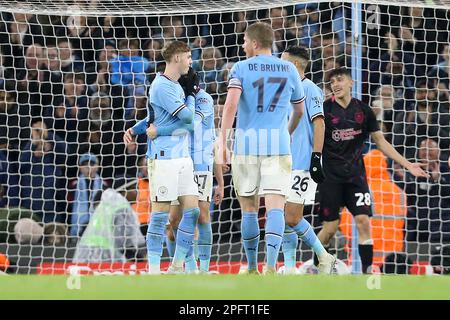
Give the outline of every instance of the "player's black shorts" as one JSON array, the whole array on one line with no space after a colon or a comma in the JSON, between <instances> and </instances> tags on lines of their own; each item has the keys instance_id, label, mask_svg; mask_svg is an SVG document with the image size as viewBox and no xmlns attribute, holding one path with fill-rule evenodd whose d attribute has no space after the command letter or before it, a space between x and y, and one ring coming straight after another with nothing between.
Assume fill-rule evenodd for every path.
<instances>
[{"instance_id":1,"label":"player's black shorts","mask_svg":"<svg viewBox=\"0 0 450 320\"><path fill-rule=\"evenodd\" d=\"M319 184L319 199L320 203L319 218L323 221L331 221L338 220L340 216L340 209L346 206L353 216L360 215L365 215L372 216L372 199L366 178L361 178L354 182L342 183L337 183L324 181L323 183Z\"/></svg>"}]
</instances>

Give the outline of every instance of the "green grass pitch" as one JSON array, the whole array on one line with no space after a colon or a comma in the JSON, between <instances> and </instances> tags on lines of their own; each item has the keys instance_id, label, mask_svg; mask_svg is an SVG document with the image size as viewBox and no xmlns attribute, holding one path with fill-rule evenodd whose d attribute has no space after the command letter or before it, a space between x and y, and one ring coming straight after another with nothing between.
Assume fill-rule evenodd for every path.
<instances>
[{"instance_id":1,"label":"green grass pitch","mask_svg":"<svg viewBox=\"0 0 450 320\"><path fill-rule=\"evenodd\" d=\"M282 299L308 300L313 299L450 299L450 277L442 276L378 276L378 279L367 276L321 276L315 275L293 276L248 276L226 275L179 275L147 276L80 276L80 289L68 289L67 284L68 276L25 276L15 275L0 277L0 300L7 299L131 299L172 300L199 299L203 300L222 299L230 299L234 300L245 299L267 299L271 300ZM367 282L373 290L368 289Z\"/></svg>"}]
</instances>

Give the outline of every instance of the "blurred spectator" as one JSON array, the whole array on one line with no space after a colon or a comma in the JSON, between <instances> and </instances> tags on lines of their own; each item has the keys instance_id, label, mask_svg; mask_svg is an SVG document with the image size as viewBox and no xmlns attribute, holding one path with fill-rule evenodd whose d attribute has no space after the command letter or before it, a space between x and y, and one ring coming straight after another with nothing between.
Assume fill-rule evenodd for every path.
<instances>
[{"instance_id":1,"label":"blurred spectator","mask_svg":"<svg viewBox=\"0 0 450 320\"><path fill-rule=\"evenodd\" d=\"M7 70L6 66L5 68L4 59L5 61L4 56L1 51L1 48L0 50L0 90L4 90L7 86L7 76L8 78L7 74L6 76Z\"/></svg>"},{"instance_id":2,"label":"blurred spectator","mask_svg":"<svg viewBox=\"0 0 450 320\"><path fill-rule=\"evenodd\" d=\"M416 149L421 139L428 137L439 141L443 145L449 147L450 137L450 125L449 118L444 116L440 117L437 111L437 105L431 101L427 100L423 101L417 101L416 110L407 112L404 118L394 124L393 129L394 136L393 138L394 146L401 152L404 152L405 157L410 159L414 158Z\"/></svg>"},{"instance_id":3,"label":"blurred spectator","mask_svg":"<svg viewBox=\"0 0 450 320\"><path fill-rule=\"evenodd\" d=\"M40 216L45 223L50 222L63 222L65 209L65 183L62 168L65 164L65 160L68 153L65 144L56 136L49 132L47 127L43 121L37 120L32 124L31 139L22 150L19 161L20 182L21 190L21 202L20 206L31 210Z\"/></svg>"},{"instance_id":4,"label":"blurred spectator","mask_svg":"<svg viewBox=\"0 0 450 320\"><path fill-rule=\"evenodd\" d=\"M7 137L3 135L6 128L0 127L0 193L1 197L0 204L0 208L7 207L17 207L19 204L20 197L19 182L19 177L18 173L17 162L13 160L9 150L8 141Z\"/></svg>"},{"instance_id":5,"label":"blurred spectator","mask_svg":"<svg viewBox=\"0 0 450 320\"><path fill-rule=\"evenodd\" d=\"M163 59L161 53L162 47L162 43L159 41L155 39L150 39L145 42L143 47L144 55L144 56L149 62L148 72L151 73L156 73L157 65L159 63L163 61Z\"/></svg>"},{"instance_id":6,"label":"blurred spectator","mask_svg":"<svg viewBox=\"0 0 450 320\"><path fill-rule=\"evenodd\" d=\"M450 45L446 43L443 47L440 53L439 60L438 64L433 66L430 70L428 74L429 78L437 78L440 84L443 84L447 90L450 88L450 82L449 84L450 78Z\"/></svg>"},{"instance_id":7,"label":"blurred spectator","mask_svg":"<svg viewBox=\"0 0 450 320\"><path fill-rule=\"evenodd\" d=\"M27 48L25 56L25 62L24 67L16 70L18 98L17 99L20 106L26 108L20 114L35 116L40 116L40 109L43 103L40 93L41 93L40 82L45 80L44 63L44 49L39 45L32 45Z\"/></svg>"},{"instance_id":8,"label":"blurred spectator","mask_svg":"<svg viewBox=\"0 0 450 320\"><path fill-rule=\"evenodd\" d=\"M73 207L71 217L71 222L70 235L74 237L81 236L83 233L85 228L89 222L91 214L94 210L93 203L96 193L103 189L104 183L99 174L98 159L94 154L86 153L81 156L79 162L79 169L80 173L77 180L73 182L72 186L75 190L73 202Z\"/></svg>"},{"instance_id":9,"label":"blurred spectator","mask_svg":"<svg viewBox=\"0 0 450 320\"><path fill-rule=\"evenodd\" d=\"M163 16L160 20L160 25L161 27L160 31L153 34L153 39L157 39L157 40L161 39L166 42L169 41L177 40L181 41L188 42L187 35L184 23L182 17L172 16Z\"/></svg>"},{"instance_id":10,"label":"blurred spectator","mask_svg":"<svg viewBox=\"0 0 450 320\"><path fill-rule=\"evenodd\" d=\"M385 84L392 85L396 91L402 91L402 96L406 99L411 99L416 76L423 75L415 73L414 66L414 56L408 53L401 52L399 38L393 33L389 32L384 36L384 41L387 46L387 51L380 56L379 59L374 60L370 65L370 78L369 76L370 92L373 94L380 85Z\"/></svg>"},{"instance_id":11,"label":"blurred spectator","mask_svg":"<svg viewBox=\"0 0 450 320\"><path fill-rule=\"evenodd\" d=\"M243 43L244 33L247 27L248 23L254 19L254 15L248 12L234 12L231 16L231 22L224 24L223 29L225 30L223 50L224 50L224 55L230 60L234 62L238 61L246 56L241 44ZM223 32L222 29L219 34ZM216 42L219 44L219 41Z\"/></svg>"},{"instance_id":12,"label":"blurred spectator","mask_svg":"<svg viewBox=\"0 0 450 320\"><path fill-rule=\"evenodd\" d=\"M119 42L119 52L118 56L109 60L112 69L111 82L113 84L120 84L125 86L132 84L138 85L141 84L145 84L146 80L146 71L149 66L149 61L140 55L139 42L138 40L130 40L126 39Z\"/></svg>"},{"instance_id":13,"label":"blurred spectator","mask_svg":"<svg viewBox=\"0 0 450 320\"><path fill-rule=\"evenodd\" d=\"M98 58L96 62L96 73L88 74L87 77L87 81L90 85L90 92L99 92L108 93L111 77L111 67L109 61L117 57L117 52L115 47L110 43L106 43L105 47L99 51Z\"/></svg>"},{"instance_id":14,"label":"blurred spectator","mask_svg":"<svg viewBox=\"0 0 450 320\"><path fill-rule=\"evenodd\" d=\"M107 131L103 129L106 129L112 121L112 113L111 98L103 93L97 93L89 98L89 118L91 122L95 124L105 131Z\"/></svg>"},{"instance_id":15,"label":"blurred spectator","mask_svg":"<svg viewBox=\"0 0 450 320\"><path fill-rule=\"evenodd\" d=\"M401 121L403 107L401 98L396 95L396 91L392 85L381 85L375 93L375 97L377 97L372 103L372 109L376 116L378 121L380 121L380 127L385 134L385 138L389 141L392 142L392 131L394 123L400 120Z\"/></svg>"},{"instance_id":16,"label":"blurred spectator","mask_svg":"<svg viewBox=\"0 0 450 320\"><path fill-rule=\"evenodd\" d=\"M399 36L402 41L401 51L405 52L412 53L417 66L430 65L434 65L437 63L438 45L438 41L443 42L444 40L443 35L436 26L436 21L434 17L428 18L426 15L425 8L413 6L411 7L404 7L404 15L400 16L400 29Z\"/></svg>"},{"instance_id":17,"label":"blurred spectator","mask_svg":"<svg viewBox=\"0 0 450 320\"><path fill-rule=\"evenodd\" d=\"M110 16L98 17L96 22L92 22L94 26L92 32L95 37L100 39L106 42L110 41L114 41L117 39L121 39L126 38L127 34L126 35L126 30L124 27L124 22L122 17L114 15Z\"/></svg>"},{"instance_id":18,"label":"blurred spectator","mask_svg":"<svg viewBox=\"0 0 450 320\"><path fill-rule=\"evenodd\" d=\"M222 66L222 70L220 71L219 78L218 87L217 91L218 95L217 103L222 104L224 105L228 90L227 85L228 87L228 81L229 73L234 64L233 62L228 62ZM216 128L220 128L217 125Z\"/></svg>"},{"instance_id":19,"label":"blurred spectator","mask_svg":"<svg viewBox=\"0 0 450 320\"><path fill-rule=\"evenodd\" d=\"M45 107L49 105L54 106L60 105L64 100L64 87L63 83L64 81L63 74L61 70L61 61L59 58L58 49L55 47L50 47L45 50L44 57L43 66L48 70L44 74L44 84L40 86L43 93L46 96L44 97L51 96L42 101Z\"/></svg>"},{"instance_id":20,"label":"blurred spectator","mask_svg":"<svg viewBox=\"0 0 450 320\"><path fill-rule=\"evenodd\" d=\"M16 68L23 67L23 59L26 49L32 42L30 36L30 29L32 26L30 22L34 16L30 14L25 14L17 12L12 14L9 18L3 13L6 19L2 23L0 27L0 38L1 50L6 57L5 61L6 65Z\"/></svg>"},{"instance_id":21,"label":"blurred spectator","mask_svg":"<svg viewBox=\"0 0 450 320\"><path fill-rule=\"evenodd\" d=\"M419 81L416 85L413 97L409 97L409 99L405 100L405 104L404 111L408 111L415 110L418 102L422 103L428 101L432 102L436 100L435 90L432 90L433 85L432 81ZM396 92L401 93L401 90L396 90Z\"/></svg>"},{"instance_id":22,"label":"blurred spectator","mask_svg":"<svg viewBox=\"0 0 450 320\"><path fill-rule=\"evenodd\" d=\"M109 62L111 66L111 84L116 85L120 85L126 88L126 94L127 100L125 116L128 119L133 111L135 105L134 96L138 95L139 96L145 95L146 72L150 64L148 60L140 55L139 44L139 40L128 40L126 39L119 42L119 55L115 58L111 59Z\"/></svg>"},{"instance_id":23,"label":"blurred spectator","mask_svg":"<svg viewBox=\"0 0 450 320\"><path fill-rule=\"evenodd\" d=\"M27 124L19 122L21 119L18 114L18 108L13 93L0 90L0 137L6 140L11 147L19 146L19 134L21 126Z\"/></svg>"},{"instance_id":24,"label":"blurred spectator","mask_svg":"<svg viewBox=\"0 0 450 320\"><path fill-rule=\"evenodd\" d=\"M295 35L291 28L288 28L289 21L288 21L286 8L282 7L283 8L272 8L269 12L269 16L270 22L274 31L274 44L272 50L272 55L280 56L287 46L296 44Z\"/></svg>"},{"instance_id":25,"label":"blurred spectator","mask_svg":"<svg viewBox=\"0 0 450 320\"><path fill-rule=\"evenodd\" d=\"M136 201L136 180L130 183L129 179L117 179L114 187L117 189L121 187L120 191L109 189L103 192L99 192L96 197L94 205L95 209L88 226L77 246L73 260L75 263L110 262L118 262L135 261L146 257L145 239L140 230L140 225L137 216L130 205Z\"/></svg>"},{"instance_id":26,"label":"blurred spectator","mask_svg":"<svg viewBox=\"0 0 450 320\"><path fill-rule=\"evenodd\" d=\"M333 67L344 66L342 60L337 59L342 56L342 52L339 46L338 37L331 31L324 31L323 35L318 35L312 40L315 44L315 50L311 50L311 62L310 66L312 82L313 81L318 84L325 83L329 82L326 75L327 71L331 71Z\"/></svg>"},{"instance_id":27,"label":"blurred spectator","mask_svg":"<svg viewBox=\"0 0 450 320\"><path fill-rule=\"evenodd\" d=\"M320 13L318 5L314 3L306 3L304 4L300 4L295 6L296 13L297 15L296 19L290 22L290 27L293 28L292 32L294 33L296 38L299 39L301 45L305 46L309 48L313 46L313 37L319 33L320 29Z\"/></svg>"},{"instance_id":28,"label":"blurred spectator","mask_svg":"<svg viewBox=\"0 0 450 320\"><path fill-rule=\"evenodd\" d=\"M218 81L220 81L220 74L223 63L223 58L221 52L217 48L211 47L207 47L202 49L201 60L198 62L193 64L193 68L198 71L198 74L200 81L201 86L208 92L213 95L217 95L218 88L217 85Z\"/></svg>"},{"instance_id":29,"label":"blurred spectator","mask_svg":"<svg viewBox=\"0 0 450 320\"><path fill-rule=\"evenodd\" d=\"M84 65L80 57L74 54L72 48L71 43L65 39L60 39L57 44L57 48L60 60L61 70L63 73L70 72L79 72L83 71Z\"/></svg>"},{"instance_id":30,"label":"blurred spectator","mask_svg":"<svg viewBox=\"0 0 450 320\"><path fill-rule=\"evenodd\" d=\"M101 38L94 36L94 31L90 24L96 24L96 18L89 18L85 16L71 16L66 19L66 24L68 28L67 36L76 55L80 57L80 60L84 62L84 70L91 73L95 68L95 51L102 48L104 44Z\"/></svg>"},{"instance_id":31,"label":"blurred spectator","mask_svg":"<svg viewBox=\"0 0 450 320\"><path fill-rule=\"evenodd\" d=\"M420 144L417 152L419 161L423 163L430 176L429 178L415 178L409 174L397 168L395 177L399 185L405 189L408 199L407 241L413 241L439 243L450 243L450 169L447 163L439 161L439 155L440 151L437 142L431 139L423 139Z\"/></svg>"},{"instance_id":32,"label":"blurred spectator","mask_svg":"<svg viewBox=\"0 0 450 320\"><path fill-rule=\"evenodd\" d=\"M133 210L137 213L139 221L141 225L141 230L143 235L146 235L147 226L149 222L151 210L150 193L150 187L147 166L147 161L146 157L142 157L139 159L138 166L139 166L137 188L138 191L137 196L136 203L132 205Z\"/></svg>"}]
</instances>

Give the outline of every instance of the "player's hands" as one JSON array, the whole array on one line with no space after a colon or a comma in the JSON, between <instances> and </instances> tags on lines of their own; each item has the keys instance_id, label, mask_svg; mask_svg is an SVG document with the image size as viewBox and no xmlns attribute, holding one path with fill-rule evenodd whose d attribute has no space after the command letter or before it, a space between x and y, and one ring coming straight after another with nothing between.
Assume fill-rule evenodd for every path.
<instances>
[{"instance_id":1,"label":"player's hands","mask_svg":"<svg viewBox=\"0 0 450 320\"><path fill-rule=\"evenodd\" d=\"M186 97L190 95L194 96L197 94L199 87L199 79L197 74L191 66L187 74L180 77L179 82L183 89Z\"/></svg>"},{"instance_id":2,"label":"player's hands","mask_svg":"<svg viewBox=\"0 0 450 320\"><path fill-rule=\"evenodd\" d=\"M132 128L128 128L130 129L127 129L123 137L123 140L126 145L130 144L133 140L134 142L134 133Z\"/></svg>"},{"instance_id":3,"label":"player's hands","mask_svg":"<svg viewBox=\"0 0 450 320\"><path fill-rule=\"evenodd\" d=\"M325 178L323 172L321 161L322 154L318 152L313 152L311 156L311 160L310 167L309 171L312 179L317 183L319 183L323 182Z\"/></svg>"},{"instance_id":4,"label":"player's hands","mask_svg":"<svg viewBox=\"0 0 450 320\"><path fill-rule=\"evenodd\" d=\"M224 196L224 186L222 185L218 185L215 189L213 197L214 204L217 205L221 204L222 201Z\"/></svg>"},{"instance_id":5,"label":"player's hands","mask_svg":"<svg viewBox=\"0 0 450 320\"><path fill-rule=\"evenodd\" d=\"M153 140L154 139L157 137L157 129L156 127L152 122L147 129L146 132L146 133L149 138Z\"/></svg>"},{"instance_id":6,"label":"player's hands","mask_svg":"<svg viewBox=\"0 0 450 320\"><path fill-rule=\"evenodd\" d=\"M426 167L427 165L428 164L418 163L410 163L407 167L407 168L410 173L416 177L423 177L428 178L429 176L421 167L425 165Z\"/></svg>"}]
</instances>

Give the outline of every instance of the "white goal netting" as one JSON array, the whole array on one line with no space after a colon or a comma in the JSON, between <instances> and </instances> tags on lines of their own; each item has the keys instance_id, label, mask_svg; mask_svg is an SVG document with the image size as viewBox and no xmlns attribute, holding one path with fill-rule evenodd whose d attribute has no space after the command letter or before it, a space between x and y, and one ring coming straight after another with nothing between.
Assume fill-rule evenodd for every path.
<instances>
[{"instance_id":1,"label":"white goal netting","mask_svg":"<svg viewBox=\"0 0 450 320\"><path fill-rule=\"evenodd\" d=\"M309 48L311 61L306 75L322 88L326 96L330 96L327 77L331 70L339 66L360 67L362 99L373 108L387 139L408 159L426 163L431 176L429 180L417 180L367 145L366 166L373 199L374 216L371 221L374 244L374 263L385 266L383 271L399 273L423 273L432 264L437 272L450 271L450 90L450 3L445 1L362 1L361 58L352 60L352 3L344 1L325 2L289 1L138 1L101 0L91 1L10 1L0 0L0 179L0 271L5 256L9 262L9 273L63 273L68 270L81 234L89 221L96 192L109 187L117 188L123 177L137 178L138 201L133 206L144 235L150 209L148 184L145 166L146 136L141 136L127 148L122 142L123 132L147 115L147 90L157 72L164 70L161 49L167 41L175 39L186 41L192 49L193 66L199 74L202 87L214 97L216 127L219 127L227 89L228 72L234 63L246 58L242 48L244 30L254 21L266 21L272 25L276 38L273 53L279 56L287 46L300 44ZM213 241L211 269L226 273L239 271L246 259L241 246L240 222L241 213L229 172L225 175L225 198L220 206L211 206ZM351 217L344 210L339 232L329 249L346 263L351 264ZM146 259L130 255L128 264L90 265L91 270L107 270L133 272L145 269ZM309 260L313 252L300 243L298 253L299 263ZM320 224L315 208L306 208L307 218L319 230ZM262 233L265 224L263 200L259 214ZM264 245L261 240L259 261L263 262ZM169 259L165 251L162 263L167 264Z\"/></svg>"}]
</instances>

